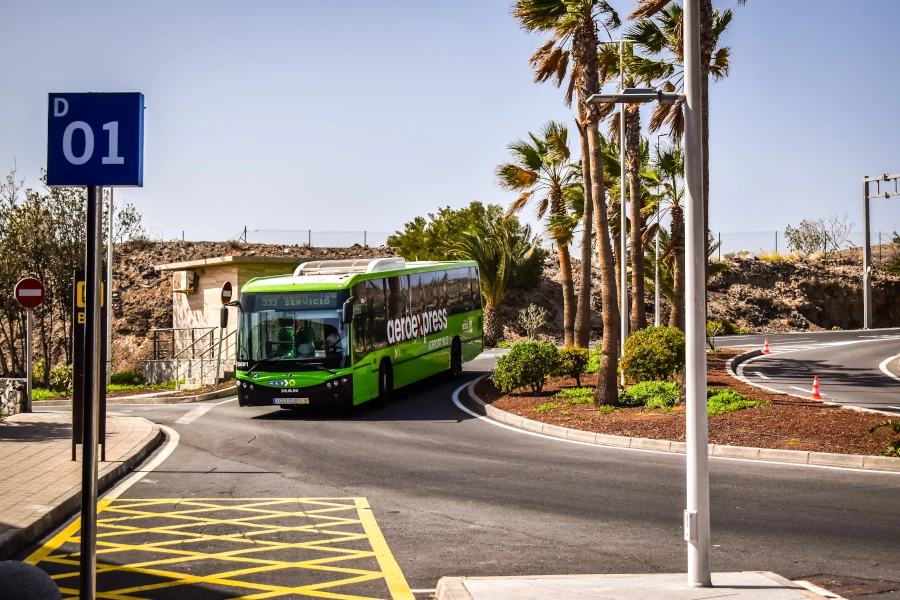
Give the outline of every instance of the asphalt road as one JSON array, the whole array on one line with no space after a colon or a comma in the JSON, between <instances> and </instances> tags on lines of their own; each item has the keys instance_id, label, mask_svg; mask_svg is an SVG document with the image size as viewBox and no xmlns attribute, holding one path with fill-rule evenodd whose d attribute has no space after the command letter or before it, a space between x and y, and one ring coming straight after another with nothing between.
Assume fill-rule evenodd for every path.
<instances>
[{"instance_id":1,"label":"asphalt road","mask_svg":"<svg viewBox=\"0 0 900 600\"><path fill-rule=\"evenodd\" d=\"M772 354L753 359L739 366L738 373L753 383L794 395L809 396L815 375L819 377L820 391L824 401L900 414L900 377L897 373L896 360L887 360L900 354L900 329L781 334L768 336ZM766 336L723 336L716 340L716 347L737 347L751 349L762 349ZM899 376L892 378L883 369Z\"/></svg>"},{"instance_id":2,"label":"asphalt road","mask_svg":"<svg viewBox=\"0 0 900 600\"><path fill-rule=\"evenodd\" d=\"M482 358L470 364L460 382L436 378L405 389L390 404L361 407L349 414L238 407L233 401L197 411L197 405L115 407L116 411L140 415L176 429L181 439L171 456L122 495L122 501L141 507L141 499L169 499L183 511L192 498L214 499L203 504L226 505L231 498L365 498L397 564L413 589L432 589L441 576L594 573L683 572L687 566L682 524L685 473L684 456L589 446L510 431L460 411L450 399L454 389L492 363ZM900 475L719 459L711 459L713 569L718 571L769 570L793 579L822 574L900 581ZM204 538L189 540L194 550L222 551L228 524L222 519L203 525ZM229 597L209 579L168 589L163 598ZM371 581L341 588L344 593L380 597L387 595ZM145 584L149 575L133 566L115 584L127 587ZM160 534L150 529L131 531L131 545L159 543ZM256 573L257 580L280 585L282 571ZM311 576L306 571L294 570L292 582ZM208 560L196 568L201 575L210 568ZM101 555L100 561L116 562L116 555ZM141 560L123 558L117 565ZM293 555L278 560L299 560Z\"/></svg>"}]
</instances>

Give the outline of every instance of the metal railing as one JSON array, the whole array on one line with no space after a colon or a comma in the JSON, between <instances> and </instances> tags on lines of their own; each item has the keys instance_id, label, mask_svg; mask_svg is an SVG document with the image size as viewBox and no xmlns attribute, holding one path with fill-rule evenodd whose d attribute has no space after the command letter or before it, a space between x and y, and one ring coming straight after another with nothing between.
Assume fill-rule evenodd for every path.
<instances>
[{"instance_id":1,"label":"metal railing","mask_svg":"<svg viewBox=\"0 0 900 600\"><path fill-rule=\"evenodd\" d=\"M221 367L217 370L218 365L226 368L229 363L233 364L236 356L236 341L236 330L224 335L220 343L215 334L215 328L211 328L209 333L198 339L175 355L175 372L176 390L182 390L182 382L186 383L190 380L203 385L207 383L216 383L221 373Z\"/></svg>"},{"instance_id":2,"label":"metal railing","mask_svg":"<svg viewBox=\"0 0 900 600\"><path fill-rule=\"evenodd\" d=\"M175 359L177 355L184 351L186 343L189 347L216 329L212 327L194 327L192 328L168 328L152 329L148 331L152 346L151 360L168 360Z\"/></svg>"}]
</instances>

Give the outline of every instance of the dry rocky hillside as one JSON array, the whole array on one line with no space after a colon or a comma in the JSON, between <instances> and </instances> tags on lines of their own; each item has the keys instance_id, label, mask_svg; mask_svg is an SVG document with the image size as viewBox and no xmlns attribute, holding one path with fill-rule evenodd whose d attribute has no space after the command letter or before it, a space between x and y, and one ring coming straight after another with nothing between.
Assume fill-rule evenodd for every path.
<instances>
[{"instance_id":1,"label":"dry rocky hillside","mask_svg":"<svg viewBox=\"0 0 900 600\"><path fill-rule=\"evenodd\" d=\"M727 261L727 270L711 278L709 296L710 319L726 319L744 329L767 332L860 327L862 315L861 270L859 260L847 255L828 261L765 261L754 258L733 258ZM394 256L392 248L314 248L229 242L158 242L134 241L116 247L113 362L116 370L139 368L141 360L148 357L151 350L146 334L149 329L172 327L171 276L153 270L154 265L227 255L290 256L303 260L334 258ZM562 333L561 285L558 266L551 256L545 263L542 277L535 288L510 290L501 312L508 340L525 335L517 323L518 311L532 303L548 309L548 322L542 330L543 336L560 340ZM900 325L900 277L876 272L874 279L875 323L878 327ZM594 269L592 326L597 337L601 334L599 272ZM647 294L648 320L653 320L653 296ZM668 304L663 300L662 315L665 324L669 311Z\"/></svg>"}]
</instances>

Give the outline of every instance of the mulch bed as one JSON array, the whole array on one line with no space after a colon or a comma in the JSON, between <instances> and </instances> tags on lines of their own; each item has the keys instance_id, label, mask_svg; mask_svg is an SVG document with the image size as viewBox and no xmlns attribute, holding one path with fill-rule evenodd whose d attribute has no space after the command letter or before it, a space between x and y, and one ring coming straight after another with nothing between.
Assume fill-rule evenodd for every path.
<instances>
[{"instance_id":1,"label":"mulch bed","mask_svg":"<svg viewBox=\"0 0 900 600\"><path fill-rule=\"evenodd\" d=\"M708 356L708 387L729 388L739 392L751 399L772 404L709 417L709 442L713 444L866 455L876 455L896 438L888 427L869 434L870 427L890 417L843 408L759 389L734 379L725 370L725 361L743 351L726 349ZM553 399L553 394L562 389L576 386L575 379L561 378L549 380L542 393L535 395L525 388L505 397L487 377L476 385L476 393L483 400L499 409L534 420L565 427L613 435L679 441L685 441L684 405L676 407L669 413L641 407L623 407L610 414L603 414L592 405L567 405L565 399ZM533 412L536 407L549 402L557 403L561 407L548 412ZM596 375L584 375L581 382L583 386L595 386Z\"/></svg>"}]
</instances>

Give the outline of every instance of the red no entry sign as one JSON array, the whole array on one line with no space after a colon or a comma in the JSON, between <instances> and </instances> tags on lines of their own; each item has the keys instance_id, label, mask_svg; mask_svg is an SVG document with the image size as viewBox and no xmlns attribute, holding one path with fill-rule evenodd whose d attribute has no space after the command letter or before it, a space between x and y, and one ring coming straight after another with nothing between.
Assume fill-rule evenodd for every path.
<instances>
[{"instance_id":1,"label":"red no entry sign","mask_svg":"<svg viewBox=\"0 0 900 600\"><path fill-rule=\"evenodd\" d=\"M27 277L21 280L16 284L14 292L16 301L22 306L26 308L34 308L40 305L43 301L45 297L45 290L44 286L38 279Z\"/></svg>"},{"instance_id":2,"label":"red no entry sign","mask_svg":"<svg viewBox=\"0 0 900 600\"><path fill-rule=\"evenodd\" d=\"M232 300L232 284L227 281L222 286L221 295L221 299L223 306Z\"/></svg>"}]
</instances>

